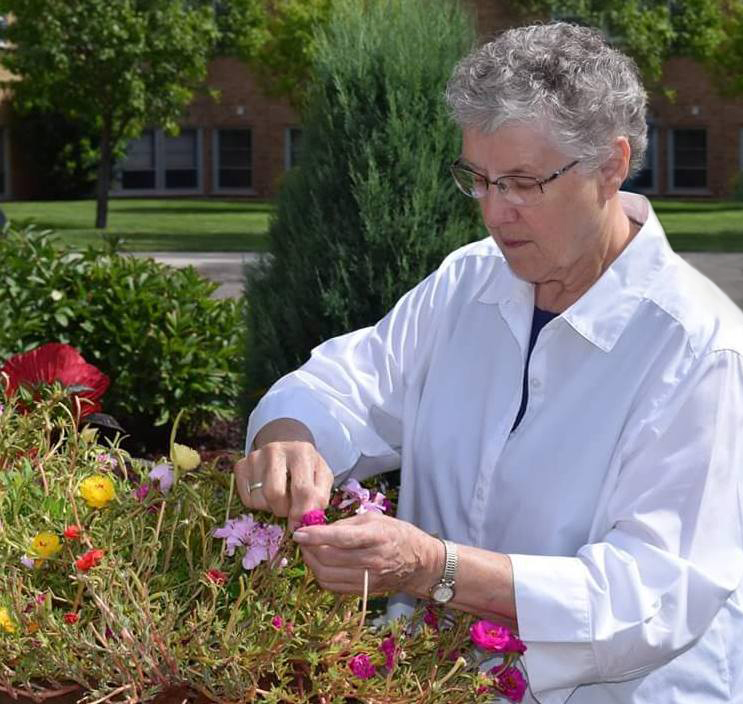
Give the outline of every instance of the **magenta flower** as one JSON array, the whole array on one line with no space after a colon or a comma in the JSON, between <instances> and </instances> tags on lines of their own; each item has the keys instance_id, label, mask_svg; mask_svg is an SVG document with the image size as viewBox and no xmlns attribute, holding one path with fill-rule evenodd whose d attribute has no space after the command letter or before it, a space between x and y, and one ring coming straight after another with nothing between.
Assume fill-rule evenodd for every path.
<instances>
[{"instance_id":1,"label":"magenta flower","mask_svg":"<svg viewBox=\"0 0 743 704\"><path fill-rule=\"evenodd\" d=\"M282 617L278 615L277 615L272 619L271 623L273 627L277 630L281 630L283 627L284 623Z\"/></svg>"},{"instance_id":2,"label":"magenta flower","mask_svg":"<svg viewBox=\"0 0 743 704\"><path fill-rule=\"evenodd\" d=\"M429 626L432 630L437 631L439 630L439 622L438 617L434 609L427 605L423 618L424 623Z\"/></svg>"},{"instance_id":3,"label":"magenta flower","mask_svg":"<svg viewBox=\"0 0 743 704\"><path fill-rule=\"evenodd\" d=\"M505 668L499 667L492 668L489 673L493 678L493 683L495 690L503 695L512 702L521 702L526 691L527 682L517 667L510 666Z\"/></svg>"},{"instance_id":4,"label":"magenta flower","mask_svg":"<svg viewBox=\"0 0 743 704\"><path fill-rule=\"evenodd\" d=\"M132 491L132 497L136 500L140 502L144 501L148 494L150 488L148 484L142 484L136 489Z\"/></svg>"},{"instance_id":5,"label":"magenta flower","mask_svg":"<svg viewBox=\"0 0 743 704\"><path fill-rule=\"evenodd\" d=\"M307 512L302 516L299 527L325 524L327 522L327 518L323 509L316 509Z\"/></svg>"},{"instance_id":6,"label":"magenta flower","mask_svg":"<svg viewBox=\"0 0 743 704\"><path fill-rule=\"evenodd\" d=\"M509 641L506 647L506 652L518 653L522 655L526 652L527 646L515 635L511 634Z\"/></svg>"},{"instance_id":7,"label":"magenta flower","mask_svg":"<svg viewBox=\"0 0 743 704\"><path fill-rule=\"evenodd\" d=\"M389 636L382 641L378 649L385 655L385 665L388 670L394 669L395 664L395 660L400 650L395 644L395 640L393 636Z\"/></svg>"},{"instance_id":8,"label":"magenta flower","mask_svg":"<svg viewBox=\"0 0 743 704\"><path fill-rule=\"evenodd\" d=\"M361 653L351 658L348 664L353 674L360 679L368 679L372 677L376 674L376 669L369 656L365 653Z\"/></svg>"},{"instance_id":9,"label":"magenta flower","mask_svg":"<svg viewBox=\"0 0 743 704\"><path fill-rule=\"evenodd\" d=\"M477 620L470 628L470 637L474 644L483 649L499 652L505 652L511 640L512 634L508 628L487 620Z\"/></svg>"},{"instance_id":10,"label":"magenta flower","mask_svg":"<svg viewBox=\"0 0 743 704\"><path fill-rule=\"evenodd\" d=\"M174 479L174 474L171 466L167 463L156 464L149 474L149 479L153 481L157 481L161 492L166 495L171 489Z\"/></svg>"}]
</instances>

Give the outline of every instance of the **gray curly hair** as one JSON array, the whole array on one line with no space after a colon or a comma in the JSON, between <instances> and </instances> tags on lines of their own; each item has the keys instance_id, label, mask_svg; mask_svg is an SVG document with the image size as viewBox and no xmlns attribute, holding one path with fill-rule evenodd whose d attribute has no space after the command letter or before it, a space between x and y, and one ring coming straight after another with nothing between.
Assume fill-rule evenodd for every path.
<instances>
[{"instance_id":1,"label":"gray curly hair","mask_svg":"<svg viewBox=\"0 0 743 704\"><path fill-rule=\"evenodd\" d=\"M454 119L461 128L473 128L485 133L491 133L507 122L513 123L540 124L554 144L572 158L579 159L584 170L594 170L610 157L613 138L626 135L631 149L630 176L641 168L647 146L646 105L647 95L642 85L637 67L632 59L609 46L597 30L562 22L508 29L460 61L448 82L446 98Z\"/></svg>"}]
</instances>

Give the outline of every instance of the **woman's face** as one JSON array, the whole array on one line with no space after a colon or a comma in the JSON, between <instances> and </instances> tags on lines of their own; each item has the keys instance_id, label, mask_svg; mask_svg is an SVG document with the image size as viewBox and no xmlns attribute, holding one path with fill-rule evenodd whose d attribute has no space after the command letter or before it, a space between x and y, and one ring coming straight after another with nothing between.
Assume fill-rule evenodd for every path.
<instances>
[{"instance_id":1,"label":"woman's face","mask_svg":"<svg viewBox=\"0 0 743 704\"><path fill-rule=\"evenodd\" d=\"M493 185L479 202L485 226L502 251L514 273L520 278L538 284L558 281L568 284L582 273L593 260L602 256L605 246L606 226L600 173L584 174L575 166L543 187L544 193L534 205L512 205ZM504 126L489 135L475 130L464 129L461 162L474 171L487 176L491 181L508 174L529 176L545 179L574 160L557 150L541 132L525 126Z\"/></svg>"}]
</instances>

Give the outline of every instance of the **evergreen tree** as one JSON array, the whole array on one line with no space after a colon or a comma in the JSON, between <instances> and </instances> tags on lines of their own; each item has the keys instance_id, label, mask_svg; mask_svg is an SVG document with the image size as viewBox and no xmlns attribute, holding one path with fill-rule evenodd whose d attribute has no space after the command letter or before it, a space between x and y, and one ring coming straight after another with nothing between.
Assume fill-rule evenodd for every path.
<instances>
[{"instance_id":1,"label":"evergreen tree","mask_svg":"<svg viewBox=\"0 0 743 704\"><path fill-rule=\"evenodd\" d=\"M251 404L278 377L298 366L316 345L327 338L377 322L405 292L436 268L449 251L483 235L474 204L459 195L447 168L459 152L460 138L443 99L445 84L456 62L475 45L474 20L457 0L428 0L424 3L405 0L340 0L334 4L331 19L318 38L313 75L304 116L304 133L299 165L287 175L280 191L276 218L270 230L270 257L261 268L246 272L249 337L247 355L247 395Z\"/></svg>"}]
</instances>

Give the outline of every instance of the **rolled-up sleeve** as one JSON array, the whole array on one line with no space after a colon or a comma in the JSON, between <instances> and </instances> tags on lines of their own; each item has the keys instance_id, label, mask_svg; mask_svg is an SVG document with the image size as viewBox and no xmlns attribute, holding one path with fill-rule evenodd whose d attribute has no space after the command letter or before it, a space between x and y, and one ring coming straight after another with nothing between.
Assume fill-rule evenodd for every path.
<instances>
[{"instance_id":1,"label":"rolled-up sleeve","mask_svg":"<svg viewBox=\"0 0 743 704\"><path fill-rule=\"evenodd\" d=\"M560 704L578 685L636 678L658 667L693 645L704 633L727 598L737 588L743 576L743 528L741 490L743 463L743 368L739 354L725 350L709 353L695 362L687 375L676 383L667 398L650 400L642 420L626 432L617 474L606 505L606 531L598 541L583 546L574 556L511 555L520 635L528 644L525 662L532 691L543 704Z\"/></svg>"}]
</instances>

